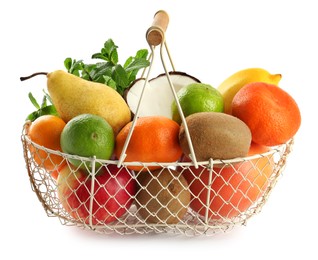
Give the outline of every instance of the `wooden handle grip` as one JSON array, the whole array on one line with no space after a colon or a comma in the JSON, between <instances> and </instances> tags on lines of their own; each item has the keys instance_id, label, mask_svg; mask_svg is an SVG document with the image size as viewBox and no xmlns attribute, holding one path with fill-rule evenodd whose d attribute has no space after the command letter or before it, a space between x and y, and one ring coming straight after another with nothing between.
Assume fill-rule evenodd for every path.
<instances>
[{"instance_id":1,"label":"wooden handle grip","mask_svg":"<svg viewBox=\"0 0 318 260\"><path fill-rule=\"evenodd\" d=\"M160 44L164 41L164 35L167 28L169 22L169 18L168 14L164 10L160 10L154 15L154 19L152 25L147 31L146 38L149 44L152 45L156 46Z\"/></svg>"}]
</instances>

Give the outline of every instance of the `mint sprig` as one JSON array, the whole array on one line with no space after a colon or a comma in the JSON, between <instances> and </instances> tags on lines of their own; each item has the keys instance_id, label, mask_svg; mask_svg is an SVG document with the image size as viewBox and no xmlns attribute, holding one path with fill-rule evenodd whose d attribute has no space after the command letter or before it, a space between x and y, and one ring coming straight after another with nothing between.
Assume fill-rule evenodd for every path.
<instances>
[{"instance_id":1,"label":"mint sprig","mask_svg":"<svg viewBox=\"0 0 318 260\"><path fill-rule=\"evenodd\" d=\"M58 116L58 114L55 108L49 95L44 91L44 94L41 105L39 105L39 104L31 92L28 95L29 99L36 109L36 110L28 115L26 119L27 120L33 121L39 117L45 115L53 115ZM52 104L50 105L49 103L48 105L48 101Z\"/></svg>"},{"instance_id":2,"label":"mint sprig","mask_svg":"<svg viewBox=\"0 0 318 260\"><path fill-rule=\"evenodd\" d=\"M82 60L78 60L70 58L66 58L64 62L65 67L69 73L73 74L82 78L90 81L102 83L116 90L119 94L123 95L125 90L136 78L139 70L149 66L149 61L147 60L148 54L148 49L141 49L136 52L135 56L131 56L125 60L124 65L119 64L118 51L117 52L118 47L112 39L108 39L104 44L103 48L98 53L94 53L90 58L101 60L101 61L91 64L85 64Z\"/></svg>"}]
</instances>

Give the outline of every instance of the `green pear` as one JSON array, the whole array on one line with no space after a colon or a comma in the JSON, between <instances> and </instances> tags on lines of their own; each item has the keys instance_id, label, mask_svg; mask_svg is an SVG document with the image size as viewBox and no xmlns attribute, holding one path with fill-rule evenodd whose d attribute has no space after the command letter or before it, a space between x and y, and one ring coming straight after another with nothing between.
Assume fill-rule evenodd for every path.
<instances>
[{"instance_id":1,"label":"green pear","mask_svg":"<svg viewBox=\"0 0 318 260\"><path fill-rule=\"evenodd\" d=\"M123 98L118 92L104 84L89 81L61 70L57 70L47 74L47 88L55 107L61 118L66 122L78 115L87 113L102 116L112 127L116 135L119 132L121 128L131 121L131 113L127 104Z\"/></svg>"}]
</instances>

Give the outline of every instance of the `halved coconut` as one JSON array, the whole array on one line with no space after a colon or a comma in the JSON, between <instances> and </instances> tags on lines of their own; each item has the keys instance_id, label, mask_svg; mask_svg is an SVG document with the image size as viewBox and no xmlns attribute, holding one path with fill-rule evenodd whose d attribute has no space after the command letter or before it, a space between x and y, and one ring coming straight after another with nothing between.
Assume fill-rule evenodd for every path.
<instances>
[{"instance_id":1,"label":"halved coconut","mask_svg":"<svg viewBox=\"0 0 318 260\"><path fill-rule=\"evenodd\" d=\"M158 115L165 116L172 119L171 105L174 99L174 97L168 81L167 75L163 73L152 79L147 82L145 88L142 101L139 110L139 116L149 116ZM136 114L137 108L141 95L142 90L145 83L145 78L139 78L132 83L130 87L126 91L124 97L133 114ZM176 92L185 86L193 83L200 82L198 79L183 72L175 71L169 73L172 84Z\"/></svg>"}]
</instances>

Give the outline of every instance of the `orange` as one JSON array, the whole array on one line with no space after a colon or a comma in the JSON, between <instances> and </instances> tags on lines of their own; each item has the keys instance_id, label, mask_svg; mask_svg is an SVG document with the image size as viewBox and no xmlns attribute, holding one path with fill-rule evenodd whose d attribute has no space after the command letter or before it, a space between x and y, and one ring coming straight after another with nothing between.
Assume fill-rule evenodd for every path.
<instances>
[{"instance_id":1,"label":"orange","mask_svg":"<svg viewBox=\"0 0 318 260\"><path fill-rule=\"evenodd\" d=\"M130 141L127 148L125 162L176 162L181 156L182 152L178 138L179 130L180 126L173 120L163 116L149 116L145 117L141 117L137 119ZM115 154L117 158L120 158L126 138L132 125L132 121L125 126L123 128L116 137ZM147 170L141 166L129 166L127 167L133 170ZM157 169L161 166L152 166L148 169Z\"/></svg>"},{"instance_id":2,"label":"orange","mask_svg":"<svg viewBox=\"0 0 318 260\"><path fill-rule=\"evenodd\" d=\"M46 148L57 151L61 151L60 140L60 135L66 124L60 117L52 115L44 115L37 118L30 126L28 131L28 135L31 140L35 143ZM53 170L63 162L63 157L55 154L49 153L43 149L38 149L31 144L30 149L35 162L41 167L49 171Z\"/></svg>"},{"instance_id":3,"label":"orange","mask_svg":"<svg viewBox=\"0 0 318 260\"><path fill-rule=\"evenodd\" d=\"M275 85L262 82L254 82L246 85L237 92L232 101L232 114L246 123L251 130L253 142L267 146L273 146L283 144L293 137L297 132L301 123L301 116L299 108L295 100L287 92Z\"/></svg>"}]
</instances>

